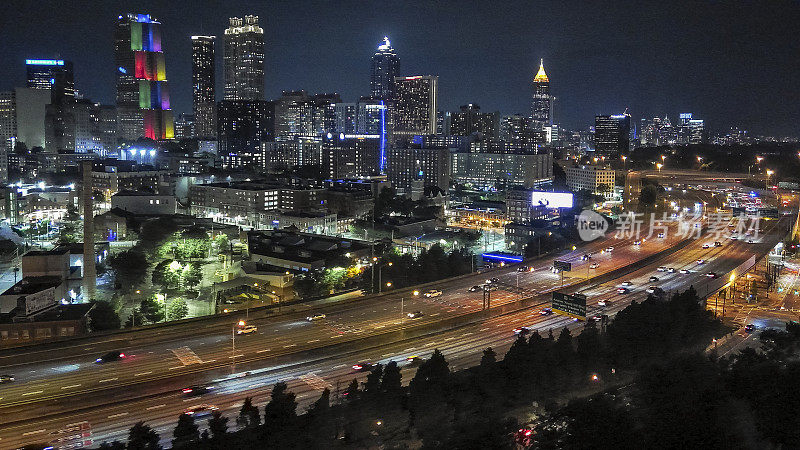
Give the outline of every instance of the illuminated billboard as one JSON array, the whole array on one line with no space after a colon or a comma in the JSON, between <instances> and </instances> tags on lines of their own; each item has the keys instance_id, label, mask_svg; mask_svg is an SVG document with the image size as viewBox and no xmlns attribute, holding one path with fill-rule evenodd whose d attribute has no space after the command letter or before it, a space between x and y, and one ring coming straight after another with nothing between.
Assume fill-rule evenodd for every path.
<instances>
[{"instance_id":1,"label":"illuminated billboard","mask_svg":"<svg viewBox=\"0 0 800 450\"><path fill-rule=\"evenodd\" d=\"M541 192L532 192L531 203L533 207L542 207L554 209L557 208L573 208L573 193Z\"/></svg>"}]
</instances>

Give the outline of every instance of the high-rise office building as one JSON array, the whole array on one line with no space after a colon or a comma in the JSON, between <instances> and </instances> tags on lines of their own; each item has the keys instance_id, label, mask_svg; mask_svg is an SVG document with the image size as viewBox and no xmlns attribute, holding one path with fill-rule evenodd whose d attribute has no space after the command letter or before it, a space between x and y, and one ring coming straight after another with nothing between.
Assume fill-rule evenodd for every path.
<instances>
[{"instance_id":1,"label":"high-rise office building","mask_svg":"<svg viewBox=\"0 0 800 450\"><path fill-rule=\"evenodd\" d=\"M335 133L355 134L357 130L357 118L358 116L356 103L345 103L339 102L334 105L334 110L336 126Z\"/></svg>"},{"instance_id":2,"label":"high-rise office building","mask_svg":"<svg viewBox=\"0 0 800 450\"><path fill-rule=\"evenodd\" d=\"M423 76L395 77L394 126L393 133L403 136L436 134L437 120L437 94L438 76Z\"/></svg>"},{"instance_id":3,"label":"high-rise office building","mask_svg":"<svg viewBox=\"0 0 800 450\"><path fill-rule=\"evenodd\" d=\"M275 132L274 136L276 141L288 141L300 138L305 139L311 138L317 135L314 124L314 102L312 97L308 95L306 91L301 90L299 91L286 91L282 92L282 96L274 101L275 117Z\"/></svg>"},{"instance_id":4,"label":"high-rise office building","mask_svg":"<svg viewBox=\"0 0 800 450\"><path fill-rule=\"evenodd\" d=\"M334 133L336 130L336 104L342 102L338 93L323 93L312 96L311 99L314 108L313 113L314 135L318 136L329 133Z\"/></svg>"},{"instance_id":5,"label":"high-rise office building","mask_svg":"<svg viewBox=\"0 0 800 450\"><path fill-rule=\"evenodd\" d=\"M174 126L161 41L161 23L154 19L148 14L133 14L119 15L115 35L115 57L117 77L116 90L116 102L119 118L120 138L130 140L145 137L157 140L174 139Z\"/></svg>"},{"instance_id":6,"label":"high-rise office building","mask_svg":"<svg viewBox=\"0 0 800 450\"><path fill-rule=\"evenodd\" d=\"M229 19L229 26L224 33L224 100L264 100L264 61L265 55L264 32L258 23L258 16L248 15L244 19L235 17Z\"/></svg>"},{"instance_id":7,"label":"high-rise office building","mask_svg":"<svg viewBox=\"0 0 800 450\"><path fill-rule=\"evenodd\" d=\"M17 134L16 113L16 99L15 90L0 92L0 151L13 151L12 144L16 139Z\"/></svg>"},{"instance_id":8,"label":"high-rise office building","mask_svg":"<svg viewBox=\"0 0 800 450\"><path fill-rule=\"evenodd\" d=\"M47 90L51 92L51 104L61 104L73 100L75 96L74 75L72 62L58 59L26 59L27 83L28 88Z\"/></svg>"},{"instance_id":9,"label":"high-rise office building","mask_svg":"<svg viewBox=\"0 0 800 450\"><path fill-rule=\"evenodd\" d=\"M322 171L324 175L333 179L354 178L360 178L380 173L383 155L379 136L351 135L340 134L336 135L331 134L323 138L322 145Z\"/></svg>"},{"instance_id":10,"label":"high-rise office building","mask_svg":"<svg viewBox=\"0 0 800 450\"><path fill-rule=\"evenodd\" d=\"M551 97L549 79L546 74L543 65L543 60L541 60L539 69L533 81L533 88L531 110L531 120L530 124L531 128L537 131L543 130L553 124L552 115L553 102Z\"/></svg>"},{"instance_id":11,"label":"high-rise office building","mask_svg":"<svg viewBox=\"0 0 800 450\"><path fill-rule=\"evenodd\" d=\"M603 153L626 153L629 151L630 137L630 115L626 114L618 115L597 115L595 118L595 135L594 139L595 147L595 151Z\"/></svg>"},{"instance_id":12,"label":"high-rise office building","mask_svg":"<svg viewBox=\"0 0 800 450\"><path fill-rule=\"evenodd\" d=\"M474 133L479 133L485 138L492 139L497 137L498 119L498 113L485 113L480 111L480 106L476 104L468 104L460 107L460 111L450 113L449 118L449 135L469 136Z\"/></svg>"},{"instance_id":13,"label":"high-rise office building","mask_svg":"<svg viewBox=\"0 0 800 450\"><path fill-rule=\"evenodd\" d=\"M678 143L685 144L700 144L705 142L705 131L704 120L693 118L692 113L680 113L679 118Z\"/></svg>"},{"instance_id":14,"label":"high-rise office building","mask_svg":"<svg viewBox=\"0 0 800 450\"><path fill-rule=\"evenodd\" d=\"M395 78L400 75L400 61L388 38L384 37L383 41L378 47L376 53L372 56L371 65L371 75L370 80L372 96L379 99L388 100L394 98L395 90Z\"/></svg>"},{"instance_id":15,"label":"high-rise office building","mask_svg":"<svg viewBox=\"0 0 800 450\"><path fill-rule=\"evenodd\" d=\"M263 167L260 147L261 141L268 141L273 139L274 122L274 103L261 100L224 100L219 103L217 109L218 121L218 151L222 159L224 168L246 168L257 169Z\"/></svg>"},{"instance_id":16,"label":"high-rise office building","mask_svg":"<svg viewBox=\"0 0 800 450\"><path fill-rule=\"evenodd\" d=\"M216 136L216 119L215 80L215 36L192 36L192 52L193 66L192 71L193 93L193 108L195 119L195 130L196 136L205 138Z\"/></svg>"}]
</instances>

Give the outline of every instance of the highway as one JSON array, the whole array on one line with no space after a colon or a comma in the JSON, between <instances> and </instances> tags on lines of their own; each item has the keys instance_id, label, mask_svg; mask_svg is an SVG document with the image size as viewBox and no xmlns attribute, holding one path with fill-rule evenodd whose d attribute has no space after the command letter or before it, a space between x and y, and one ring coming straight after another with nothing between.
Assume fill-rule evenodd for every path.
<instances>
[{"instance_id":1,"label":"highway","mask_svg":"<svg viewBox=\"0 0 800 450\"><path fill-rule=\"evenodd\" d=\"M538 295L560 287L560 276L549 272L550 260L535 263L535 271L520 273L512 267L485 274L449 280L435 286L445 294L434 299L414 298L408 291L323 308L328 318L312 323L304 320L305 313L291 313L272 318L249 319L259 327L258 334L236 337L236 358L232 358L231 331L234 320L197 327L191 332L152 331L122 341L109 337L41 351L28 351L1 359L5 371L15 373L18 382L0 387L0 411L15 421L0 428L0 448L13 447L26 442L50 442L66 425L86 421L91 424L92 440L124 439L128 428L138 420L147 420L168 441L177 416L186 407L202 403L213 403L232 417L246 395L254 396L261 406L275 381L286 380L303 406L316 398L323 387L331 387L335 395L337 384L345 385L354 375L350 366L358 361L386 362L414 355L427 356L436 346L444 351L453 368L464 368L479 362L482 348L493 346L501 356L513 340L513 327L524 325L544 330L565 325L580 326L565 317L539 315L539 308L530 308L497 317L489 317L471 325L404 340L384 332L400 329L400 299L405 295L404 312L421 310L426 316L403 323L420 325L481 310L482 293L466 293L467 288L495 275L506 286L518 286ZM617 279L578 290L589 296L590 313L601 312L612 315L633 300L646 298L645 288L654 283L666 291L684 289L692 283L702 295L709 283L725 283L724 279L709 280L704 274L711 270L723 275L755 252L767 252L783 234L775 220L765 224L760 243L750 244L740 241L726 241L721 248L701 249L705 239L690 243L687 248ZM629 239L614 240L614 251L600 254L609 242L597 242L558 258L573 262L573 271L565 282L585 280L586 275L626 266L674 243L653 239L635 247ZM180 388L197 383L213 383L215 390L201 398L183 398ZM122 361L101 365L93 364L94 358L113 347L130 355ZM521 294L500 290L492 293L492 308L514 302ZM691 274L656 272L659 265L693 270ZM628 294L617 294L616 287L625 279L634 282ZM592 260L584 262L579 259L584 252L593 252ZM413 368L403 369L406 382L413 374ZM600 299L611 300L604 309L596 305ZM339 341L345 344L323 350L319 348ZM589 263L599 263L598 269L586 270ZM653 275L660 277L658 284L647 281ZM700 267L695 261L700 258L708 260Z\"/></svg>"}]
</instances>

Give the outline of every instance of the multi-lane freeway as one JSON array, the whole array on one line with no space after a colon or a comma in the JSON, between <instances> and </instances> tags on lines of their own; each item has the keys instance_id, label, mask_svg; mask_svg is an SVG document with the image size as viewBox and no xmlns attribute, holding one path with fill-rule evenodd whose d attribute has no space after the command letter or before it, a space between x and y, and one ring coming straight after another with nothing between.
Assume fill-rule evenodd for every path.
<instances>
[{"instance_id":1,"label":"multi-lane freeway","mask_svg":"<svg viewBox=\"0 0 800 450\"><path fill-rule=\"evenodd\" d=\"M0 413L5 418L0 428L0 448L12 448L28 442L61 442L71 425L81 423L90 428L93 441L124 439L131 424L143 419L156 428L166 444L179 414L189 406L206 403L215 405L232 418L246 396L252 396L261 405L275 381L287 381L303 406L314 400L326 386L334 390L360 375L352 370L353 363L400 361L415 355L426 357L435 347L443 350L453 368L465 368L478 362L483 348L491 346L501 355L514 339L513 329L522 325L539 329L581 325L558 315L543 316L535 302L519 303L520 297L537 297L561 287L561 275L550 272L551 259L529 263L534 271L518 272L516 266L448 280L418 290L439 289L444 295L427 299L409 289L341 303L314 305L313 313L325 313L325 319L307 321L308 310L287 311L274 317L265 317L264 312L253 313L246 321L259 329L253 334L231 337L240 315L176 326L101 337L0 355L1 372L15 373L16 382L0 385ZM652 239L635 246L632 239L611 239L591 243L558 259L572 262L573 268L564 280L564 284L582 283L578 290L588 296L589 315L600 313L612 316L632 300L645 298L650 284L669 292L695 285L701 295L725 283L724 275L754 253L764 254L785 234L784 221L765 222L757 243L725 240L721 247L701 248L708 239L681 243L685 248L644 265L636 262L678 244L678 238ZM492 310L482 313L483 292L468 292L469 287L482 284L495 276L502 288L492 292ZM201 397L185 397L180 388L199 383L214 388ZM111 350L123 351L127 356L120 361L98 364L94 359ZM627 267L621 277L592 284L591 277ZM619 294L616 289L624 280L632 283L627 293ZM413 376L414 367L403 368L404 380ZM403 314L419 310L423 315L412 320ZM674 273L657 271L658 266L674 267ZM706 276L707 271L720 274L715 280ZM651 276L659 277L658 283L649 281ZM589 261L580 257L591 252Z\"/></svg>"}]
</instances>

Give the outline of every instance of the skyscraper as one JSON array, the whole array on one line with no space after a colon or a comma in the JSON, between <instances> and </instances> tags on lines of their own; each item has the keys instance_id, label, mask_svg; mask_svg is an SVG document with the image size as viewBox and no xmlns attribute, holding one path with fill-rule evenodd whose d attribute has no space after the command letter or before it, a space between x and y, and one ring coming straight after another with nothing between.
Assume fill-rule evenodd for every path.
<instances>
[{"instance_id":1,"label":"skyscraper","mask_svg":"<svg viewBox=\"0 0 800 450\"><path fill-rule=\"evenodd\" d=\"M437 96L438 76L421 76L395 77L395 90L394 133L398 135L427 135L436 133L437 117Z\"/></svg>"},{"instance_id":2,"label":"skyscraper","mask_svg":"<svg viewBox=\"0 0 800 450\"><path fill-rule=\"evenodd\" d=\"M497 138L498 118L498 113L486 113L480 111L480 106L476 104L468 104L460 107L460 111L450 113L449 134L463 136L469 136L474 133L479 133L485 138L490 139Z\"/></svg>"},{"instance_id":3,"label":"skyscraper","mask_svg":"<svg viewBox=\"0 0 800 450\"><path fill-rule=\"evenodd\" d=\"M538 131L544 130L547 127L552 126L552 108L553 104L550 90L549 79L546 74L543 65L543 60L541 60L539 69L533 81L533 89L531 111L531 120L530 125L533 130Z\"/></svg>"},{"instance_id":4,"label":"skyscraper","mask_svg":"<svg viewBox=\"0 0 800 450\"><path fill-rule=\"evenodd\" d=\"M274 128L274 103L261 100L225 100L218 103L218 136L219 154L222 158L224 168L247 168L256 169L262 167L260 145L262 141L271 141Z\"/></svg>"},{"instance_id":5,"label":"skyscraper","mask_svg":"<svg viewBox=\"0 0 800 450\"><path fill-rule=\"evenodd\" d=\"M597 115L595 119L595 151L603 153L626 153L629 151L630 137L630 115L626 114L618 115Z\"/></svg>"},{"instance_id":6,"label":"skyscraper","mask_svg":"<svg viewBox=\"0 0 800 450\"><path fill-rule=\"evenodd\" d=\"M116 90L116 102L119 118L120 139L134 140L142 136L157 140L174 139L174 127L161 42L161 23L155 20L148 14L133 14L119 15L115 35L115 57L117 77Z\"/></svg>"},{"instance_id":7,"label":"skyscraper","mask_svg":"<svg viewBox=\"0 0 800 450\"><path fill-rule=\"evenodd\" d=\"M43 59L26 59L27 85L28 88L47 90L51 92L51 104L61 104L73 100L75 95L73 66L71 61Z\"/></svg>"},{"instance_id":8,"label":"skyscraper","mask_svg":"<svg viewBox=\"0 0 800 450\"><path fill-rule=\"evenodd\" d=\"M244 19L235 17L228 20L230 25L224 32L224 79L225 85L224 100L264 100L264 64L265 50L263 29L258 25L258 16L247 15Z\"/></svg>"},{"instance_id":9,"label":"skyscraper","mask_svg":"<svg viewBox=\"0 0 800 450\"><path fill-rule=\"evenodd\" d=\"M395 90L395 78L399 75L400 61L387 36L383 40L378 47L376 53L372 56L371 65L371 76L370 78L372 97L379 99L388 100L394 98Z\"/></svg>"},{"instance_id":10,"label":"skyscraper","mask_svg":"<svg viewBox=\"0 0 800 450\"><path fill-rule=\"evenodd\" d=\"M216 125L215 76L215 53L214 48L215 36L192 36L192 51L193 67L192 71L193 93L193 108L195 119L195 134L200 137L216 137Z\"/></svg>"}]
</instances>

